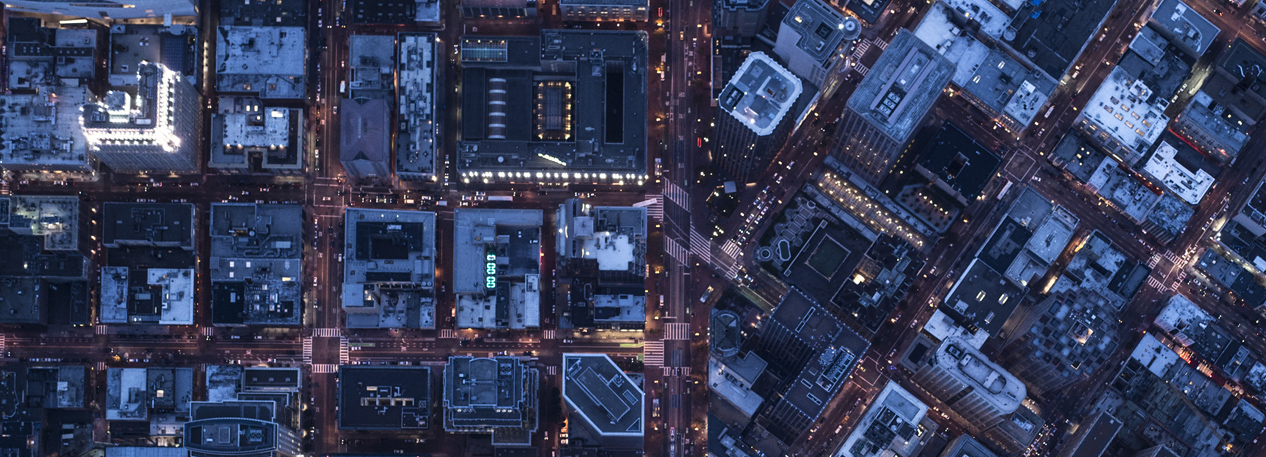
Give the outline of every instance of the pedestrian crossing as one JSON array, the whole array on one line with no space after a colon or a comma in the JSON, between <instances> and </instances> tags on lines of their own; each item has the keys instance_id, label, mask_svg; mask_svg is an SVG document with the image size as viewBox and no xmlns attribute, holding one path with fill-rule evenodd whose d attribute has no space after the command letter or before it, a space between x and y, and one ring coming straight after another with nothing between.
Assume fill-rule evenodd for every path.
<instances>
[{"instance_id":1,"label":"pedestrian crossing","mask_svg":"<svg viewBox=\"0 0 1266 457\"><path fill-rule=\"evenodd\" d=\"M1176 264L1179 263L1179 257L1172 251L1166 251L1165 256L1165 258L1171 262Z\"/></svg>"},{"instance_id":2,"label":"pedestrian crossing","mask_svg":"<svg viewBox=\"0 0 1266 457\"><path fill-rule=\"evenodd\" d=\"M664 196L675 203L682 208L688 210L690 209L689 200L689 196L685 190L669 181L665 180L664 184L663 193Z\"/></svg>"},{"instance_id":3,"label":"pedestrian crossing","mask_svg":"<svg viewBox=\"0 0 1266 457\"><path fill-rule=\"evenodd\" d=\"M863 65L859 64L854 67L854 69L860 74L858 75L864 76L863 77L867 75L869 71L869 68Z\"/></svg>"},{"instance_id":4,"label":"pedestrian crossing","mask_svg":"<svg viewBox=\"0 0 1266 457\"><path fill-rule=\"evenodd\" d=\"M724 253L732 258L737 259L741 254L741 247L734 239L728 239L723 245L721 249Z\"/></svg>"},{"instance_id":5,"label":"pedestrian crossing","mask_svg":"<svg viewBox=\"0 0 1266 457\"><path fill-rule=\"evenodd\" d=\"M203 327L199 329L201 330L200 331L203 336L209 336L207 337L213 336L215 335L215 331L214 327Z\"/></svg>"},{"instance_id":6,"label":"pedestrian crossing","mask_svg":"<svg viewBox=\"0 0 1266 457\"><path fill-rule=\"evenodd\" d=\"M456 338L455 329L441 329L439 334L439 338L450 338L448 339Z\"/></svg>"},{"instance_id":7,"label":"pedestrian crossing","mask_svg":"<svg viewBox=\"0 0 1266 457\"><path fill-rule=\"evenodd\" d=\"M665 335L664 340L690 340L690 323L667 323L665 326Z\"/></svg>"},{"instance_id":8,"label":"pedestrian crossing","mask_svg":"<svg viewBox=\"0 0 1266 457\"><path fill-rule=\"evenodd\" d=\"M556 330L552 329L546 329L542 331L542 340L551 340L556 338Z\"/></svg>"},{"instance_id":9,"label":"pedestrian crossing","mask_svg":"<svg viewBox=\"0 0 1266 457\"><path fill-rule=\"evenodd\" d=\"M852 54L852 57L856 60L860 59L869 49L871 45L868 40L863 40L856 45Z\"/></svg>"},{"instance_id":10,"label":"pedestrian crossing","mask_svg":"<svg viewBox=\"0 0 1266 457\"><path fill-rule=\"evenodd\" d=\"M334 364L312 364L312 373L317 374L330 374L337 373L338 369L338 366Z\"/></svg>"},{"instance_id":11,"label":"pedestrian crossing","mask_svg":"<svg viewBox=\"0 0 1266 457\"><path fill-rule=\"evenodd\" d=\"M1163 293L1167 292L1168 290L1161 281L1153 276L1149 276L1147 282L1149 287L1154 288Z\"/></svg>"},{"instance_id":12,"label":"pedestrian crossing","mask_svg":"<svg viewBox=\"0 0 1266 457\"><path fill-rule=\"evenodd\" d=\"M108 326L103 324L98 325L94 326L94 331L96 335L105 335L107 334Z\"/></svg>"},{"instance_id":13,"label":"pedestrian crossing","mask_svg":"<svg viewBox=\"0 0 1266 457\"><path fill-rule=\"evenodd\" d=\"M546 366L546 371L547 375L552 376L556 376L558 373L558 366L552 365L548 365L550 366Z\"/></svg>"},{"instance_id":14,"label":"pedestrian crossing","mask_svg":"<svg viewBox=\"0 0 1266 457\"><path fill-rule=\"evenodd\" d=\"M338 328L315 328L314 331L314 337L325 337L336 338L341 336L341 330Z\"/></svg>"},{"instance_id":15,"label":"pedestrian crossing","mask_svg":"<svg viewBox=\"0 0 1266 457\"><path fill-rule=\"evenodd\" d=\"M657 194L652 194L650 195L646 195L646 200L655 200L655 202L647 206L646 205L648 217L656 220L663 221L663 195Z\"/></svg>"},{"instance_id":16,"label":"pedestrian crossing","mask_svg":"<svg viewBox=\"0 0 1266 457\"><path fill-rule=\"evenodd\" d=\"M683 265L689 265L689 253L678 241L671 239L665 239L665 250L669 256L676 260Z\"/></svg>"},{"instance_id":17,"label":"pedestrian crossing","mask_svg":"<svg viewBox=\"0 0 1266 457\"><path fill-rule=\"evenodd\" d=\"M740 262L734 260L726 269L726 278L737 278L742 269Z\"/></svg>"},{"instance_id":18,"label":"pedestrian crossing","mask_svg":"<svg viewBox=\"0 0 1266 457\"><path fill-rule=\"evenodd\" d=\"M648 366L662 366L664 361L663 340L646 340L643 347L644 353L644 364Z\"/></svg>"},{"instance_id":19,"label":"pedestrian crossing","mask_svg":"<svg viewBox=\"0 0 1266 457\"><path fill-rule=\"evenodd\" d=\"M346 337L340 337L340 364L348 364L350 360L350 349L348 341Z\"/></svg>"},{"instance_id":20,"label":"pedestrian crossing","mask_svg":"<svg viewBox=\"0 0 1266 457\"><path fill-rule=\"evenodd\" d=\"M701 261L705 263L712 263L711 246L711 241L696 231L692 227L690 234L690 249L691 253L700 258Z\"/></svg>"},{"instance_id":21,"label":"pedestrian crossing","mask_svg":"<svg viewBox=\"0 0 1266 457\"><path fill-rule=\"evenodd\" d=\"M312 338L301 338L302 344L302 355L304 363L310 363L313 353L313 342Z\"/></svg>"},{"instance_id":22,"label":"pedestrian crossing","mask_svg":"<svg viewBox=\"0 0 1266 457\"><path fill-rule=\"evenodd\" d=\"M104 361L100 361L96 363L96 370L100 372L103 372L107 370L107 366L105 362Z\"/></svg>"},{"instance_id":23,"label":"pedestrian crossing","mask_svg":"<svg viewBox=\"0 0 1266 457\"><path fill-rule=\"evenodd\" d=\"M668 377L677 376L686 377L690 376L690 367L686 366L687 367L662 367L662 377Z\"/></svg>"},{"instance_id":24,"label":"pedestrian crossing","mask_svg":"<svg viewBox=\"0 0 1266 457\"><path fill-rule=\"evenodd\" d=\"M1149 259L1147 263L1147 268L1154 269L1159 262L1162 257L1158 254L1153 254Z\"/></svg>"},{"instance_id":25,"label":"pedestrian crossing","mask_svg":"<svg viewBox=\"0 0 1266 457\"><path fill-rule=\"evenodd\" d=\"M878 48L882 50L886 50L888 43L881 39L877 38L873 40L875 44Z\"/></svg>"}]
</instances>

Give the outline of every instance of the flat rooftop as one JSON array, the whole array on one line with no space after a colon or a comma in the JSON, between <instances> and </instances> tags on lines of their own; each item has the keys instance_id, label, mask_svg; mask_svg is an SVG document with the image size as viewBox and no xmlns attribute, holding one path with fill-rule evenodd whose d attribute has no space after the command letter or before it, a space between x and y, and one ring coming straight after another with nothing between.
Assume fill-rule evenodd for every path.
<instances>
[{"instance_id":1,"label":"flat rooftop","mask_svg":"<svg viewBox=\"0 0 1266 457\"><path fill-rule=\"evenodd\" d=\"M1054 79L1060 79L1096 32L1115 4L1115 0L1087 2L1076 0L1048 0L1040 2L1024 2L1015 7L1017 11L1012 17L1010 27L1016 30L1015 36L1004 36L1004 41L1021 54L1033 54L1032 61Z\"/></svg>"},{"instance_id":2,"label":"flat rooftop","mask_svg":"<svg viewBox=\"0 0 1266 457\"><path fill-rule=\"evenodd\" d=\"M41 237L43 241L43 249L49 251L77 251L79 236L79 202L76 196L49 196L13 195L8 197L0 197L0 212L10 230L20 235Z\"/></svg>"},{"instance_id":3,"label":"flat rooftop","mask_svg":"<svg viewBox=\"0 0 1266 457\"><path fill-rule=\"evenodd\" d=\"M917 443L921 439L917 435L919 423L930 408L912 394L899 386L896 382L888 382L883 389L873 400L858 424L848 436L835 456L840 457L874 457L892 455L898 455L895 450L903 448L913 442Z\"/></svg>"},{"instance_id":4,"label":"flat rooftop","mask_svg":"<svg viewBox=\"0 0 1266 457\"><path fill-rule=\"evenodd\" d=\"M393 25L412 25L417 22L440 22L440 0L410 0L401 2L392 0L353 0L351 22L358 24Z\"/></svg>"},{"instance_id":5,"label":"flat rooftop","mask_svg":"<svg viewBox=\"0 0 1266 457\"><path fill-rule=\"evenodd\" d=\"M380 98L389 99L394 95L395 81L394 69L396 65L394 57L396 46L395 37L390 35L374 35L354 34L349 36L348 77L348 90L349 98Z\"/></svg>"},{"instance_id":6,"label":"flat rooftop","mask_svg":"<svg viewBox=\"0 0 1266 457\"><path fill-rule=\"evenodd\" d=\"M796 1L783 19L779 34L783 34L783 30L793 32L798 36L795 47L820 64L827 62L846 37L860 33L860 24L849 19L833 7L820 0L807 1Z\"/></svg>"},{"instance_id":7,"label":"flat rooftop","mask_svg":"<svg viewBox=\"0 0 1266 457\"><path fill-rule=\"evenodd\" d=\"M1150 19L1152 24L1171 37L1174 41L1191 50L1197 58L1205 53L1221 30L1195 11L1191 7L1181 0L1164 0L1153 13Z\"/></svg>"},{"instance_id":8,"label":"flat rooftop","mask_svg":"<svg viewBox=\"0 0 1266 457\"><path fill-rule=\"evenodd\" d=\"M1231 75L1231 77L1240 79L1249 78L1258 83L1249 85L1249 90L1255 93L1260 97L1266 98L1266 84L1262 84L1266 79L1266 72L1254 72L1258 69L1266 68L1266 57L1257 51L1250 45L1242 39L1236 38L1229 49L1224 52L1216 65Z\"/></svg>"},{"instance_id":9,"label":"flat rooftop","mask_svg":"<svg viewBox=\"0 0 1266 457\"><path fill-rule=\"evenodd\" d=\"M1151 103L1153 92L1147 85L1131 77L1126 70L1118 66L1114 68L1092 97L1079 117L1094 123L1100 129L1110 135L1130 151L1133 155L1124 159L1132 162L1154 143L1169 122L1169 117L1163 113L1168 106L1166 99L1157 98Z\"/></svg>"},{"instance_id":10,"label":"flat rooftop","mask_svg":"<svg viewBox=\"0 0 1266 457\"><path fill-rule=\"evenodd\" d=\"M80 171L90 171L92 167L87 151L86 139L79 124L80 114L78 107L88 104L88 89L83 87L55 86L41 89L52 92L37 94L11 94L0 96L0 156L0 167L15 170L33 170L38 169Z\"/></svg>"},{"instance_id":11,"label":"flat rooftop","mask_svg":"<svg viewBox=\"0 0 1266 457\"><path fill-rule=\"evenodd\" d=\"M464 181L531 182L639 183L645 180L647 139L646 86L647 70L647 36L644 32L544 30L539 37L465 37L461 43L463 124L456 163Z\"/></svg>"},{"instance_id":12,"label":"flat rooftop","mask_svg":"<svg viewBox=\"0 0 1266 457\"><path fill-rule=\"evenodd\" d=\"M1179 150L1175 145L1165 140L1161 140L1152 154L1146 161L1142 170L1156 179L1172 192L1188 204L1193 205L1199 204L1205 194L1213 185L1215 176L1200 167L1198 162L1194 164L1187 160L1177 157ZM1196 159L1200 159L1200 155L1192 151Z\"/></svg>"},{"instance_id":13,"label":"flat rooftop","mask_svg":"<svg viewBox=\"0 0 1266 457\"><path fill-rule=\"evenodd\" d=\"M338 428L342 430L405 430L430 429L431 386L432 380L430 367L373 367L339 366L339 397Z\"/></svg>"},{"instance_id":14,"label":"flat rooftop","mask_svg":"<svg viewBox=\"0 0 1266 457\"><path fill-rule=\"evenodd\" d=\"M750 54L723 90L718 101L720 108L761 137L770 135L789 112L803 89L801 82L796 76L762 52L755 52Z\"/></svg>"},{"instance_id":15,"label":"flat rooftop","mask_svg":"<svg viewBox=\"0 0 1266 457\"><path fill-rule=\"evenodd\" d=\"M539 373L536 369L525 367L517 357L476 358L469 356L455 356L449 358L444 370L444 427L446 431L464 433L493 433L493 445L503 443L530 441L530 434L537 429L538 404L537 391Z\"/></svg>"},{"instance_id":16,"label":"flat rooftop","mask_svg":"<svg viewBox=\"0 0 1266 457\"><path fill-rule=\"evenodd\" d=\"M390 104L387 100L362 98L358 99L339 99L341 112L339 124L340 132L340 161L352 176L357 177L379 176L379 173L390 169L391 146L390 141L392 133Z\"/></svg>"},{"instance_id":17,"label":"flat rooftop","mask_svg":"<svg viewBox=\"0 0 1266 457\"><path fill-rule=\"evenodd\" d=\"M640 387L630 378L605 354L564 353L562 363L563 379L562 384L563 398L571 409L584 419L587 425L601 436L643 436L644 426L644 394Z\"/></svg>"},{"instance_id":18,"label":"flat rooftop","mask_svg":"<svg viewBox=\"0 0 1266 457\"><path fill-rule=\"evenodd\" d=\"M102 205L103 244L108 247L133 246L169 247L193 250L195 208L193 204L183 203L147 203L107 202Z\"/></svg>"},{"instance_id":19,"label":"flat rooftop","mask_svg":"<svg viewBox=\"0 0 1266 457\"><path fill-rule=\"evenodd\" d=\"M243 0L231 2L220 3L219 16L221 25L246 26L304 27L308 25L306 2L302 0Z\"/></svg>"},{"instance_id":20,"label":"flat rooftop","mask_svg":"<svg viewBox=\"0 0 1266 457\"><path fill-rule=\"evenodd\" d=\"M240 203L212 203L210 213L212 312L214 323L256 325L266 324L285 325L296 325L300 324L302 268L302 207L295 205L271 205Z\"/></svg>"},{"instance_id":21,"label":"flat rooftop","mask_svg":"<svg viewBox=\"0 0 1266 457\"><path fill-rule=\"evenodd\" d=\"M461 208L454 210L453 291L458 294L457 317L459 328L519 328L540 327L540 290L541 232L543 225L543 212L538 210L486 209Z\"/></svg>"},{"instance_id":22,"label":"flat rooftop","mask_svg":"<svg viewBox=\"0 0 1266 457\"><path fill-rule=\"evenodd\" d=\"M1122 422L1107 412L1102 412L1084 420L1078 425L1079 430L1074 434L1075 438L1072 443L1076 448L1060 450L1070 457L1099 457L1104 453L1122 427ZM1075 437L1084 437L1079 440Z\"/></svg>"},{"instance_id":23,"label":"flat rooftop","mask_svg":"<svg viewBox=\"0 0 1266 457\"><path fill-rule=\"evenodd\" d=\"M1026 387L1018 379L998 365L987 358L984 354L961 338L951 338L944 341L934 354L935 360L933 364L937 366L946 367L944 371L950 373L959 381L975 388L974 393L982 398L987 399L1000 411L1011 412L1019 408L1026 395Z\"/></svg>"},{"instance_id":24,"label":"flat rooftop","mask_svg":"<svg viewBox=\"0 0 1266 457\"><path fill-rule=\"evenodd\" d=\"M891 42L849 99L847 106L874 127L899 144L904 144L950 80L955 68L954 64L907 30L901 29Z\"/></svg>"},{"instance_id":25,"label":"flat rooftop","mask_svg":"<svg viewBox=\"0 0 1266 457\"><path fill-rule=\"evenodd\" d=\"M303 109L274 106L265 106L258 98L243 96L221 96L218 104L219 112L212 115L211 148L210 167L246 170L253 167L253 157L258 156L260 168L266 171L297 170L302 168L305 117Z\"/></svg>"},{"instance_id":26,"label":"flat rooftop","mask_svg":"<svg viewBox=\"0 0 1266 457\"><path fill-rule=\"evenodd\" d=\"M1001 39L1010 22L1007 14L987 0L942 0L949 7L967 19L979 24L979 32L983 33L996 40Z\"/></svg>"},{"instance_id":27,"label":"flat rooftop","mask_svg":"<svg viewBox=\"0 0 1266 457\"><path fill-rule=\"evenodd\" d=\"M436 215L431 212L347 208L344 216L345 248L342 306L347 314L346 324L350 328L435 328L434 298Z\"/></svg>"},{"instance_id":28,"label":"flat rooftop","mask_svg":"<svg viewBox=\"0 0 1266 457\"><path fill-rule=\"evenodd\" d=\"M396 138L396 174L403 179L434 179L437 160L436 145L437 128L434 118L436 71L436 36L432 34L403 34L398 35L398 72L400 103L398 107L398 129Z\"/></svg>"},{"instance_id":29,"label":"flat rooftop","mask_svg":"<svg viewBox=\"0 0 1266 457\"><path fill-rule=\"evenodd\" d=\"M1148 212L1161 197L1149 188L1132 173L1125 170L1115 159L1108 157L1102 161L1091 176L1085 183L1088 188L1111 202L1127 215L1136 220L1143 220Z\"/></svg>"},{"instance_id":30,"label":"flat rooftop","mask_svg":"<svg viewBox=\"0 0 1266 457\"><path fill-rule=\"evenodd\" d=\"M220 26L216 32L217 40L215 62L216 90L227 93L258 93L261 98L272 99L289 99L302 98L304 94L306 69L306 54L305 31L303 27L274 27Z\"/></svg>"},{"instance_id":31,"label":"flat rooftop","mask_svg":"<svg viewBox=\"0 0 1266 457\"><path fill-rule=\"evenodd\" d=\"M938 133L918 164L930 171L969 200L977 197L993 176L1000 162L999 156L978 143L951 122L946 122Z\"/></svg>"},{"instance_id":32,"label":"flat rooftop","mask_svg":"<svg viewBox=\"0 0 1266 457\"><path fill-rule=\"evenodd\" d=\"M1018 305L1022 297L1024 290L1005 280L1002 275L979 260L975 258L949 292L940 310L965 327L976 327L992 335L996 335Z\"/></svg>"}]
</instances>

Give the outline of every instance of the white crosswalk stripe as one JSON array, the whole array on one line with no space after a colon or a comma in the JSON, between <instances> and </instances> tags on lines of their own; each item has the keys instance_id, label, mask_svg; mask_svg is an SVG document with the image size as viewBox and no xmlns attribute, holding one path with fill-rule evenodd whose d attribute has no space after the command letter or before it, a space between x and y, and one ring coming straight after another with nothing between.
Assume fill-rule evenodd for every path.
<instances>
[{"instance_id":1,"label":"white crosswalk stripe","mask_svg":"<svg viewBox=\"0 0 1266 457\"><path fill-rule=\"evenodd\" d=\"M886 50L888 43L881 39L876 38L874 41L876 46L882 50Z\"/></svg>"},{"instance_id":2,"label":"white crosswalk stripe","mask_svg":"<svg viewBox=\"0 0 1266 457\"><path fill-rule=\"evenodd\" d=\"M722 251L728 255L733 258L738 258L741 253L741 248L737 242L732 239L728 239L722 247Z\"/></svg>"},{"instance_id":3,"label":"white crosswalk stripe","mask_svg":"<svg viewBox=\"0 0 1266 457\"><path fill-rule=\"evenodd\" d=\"M555 339L556 335L555 336L556 331L552 329L545 329L542 333L542 339L545 340L550 340Z\"/></svg>"},{"instance_id":4,"label":"white crosswalk stripe","mask_svg":"<svg viewBox=\"0 0 1266 457\"><path fill-rule=\"evenodd\" d=\"M108 326L107 326L103 324L101 325L96 325L94 329L96 335L103 335L107 334L107 332Z\"/></svg>"},{"instance_id":5,"label":"white crosswalk stripe","mask_svg":"<svg viewBox=\"0 0 1266 457\"><path fill-rule=\"evenodd\" d=\"M863 40L856 45L852 55L854 59L858 59L868 51L871 43L867 40Z\"/></svg>"},{"instance_id":6,"label":"white crosswalk stripe","mask_svg":"<svg viewBox=\"0 0 1266 457\"><path fill-rule=\"evenodd\" d=\"M330 374L337 373L338 369L338 365L332 364L312 364L312 373L317 374Z\"/></svg>"},{"instance_id":7,"label":"white crosswalk stripe","mask_svg":"<svg viewBox=\"0 0 1266 457\"><path fill-rule=\"evenodd\" d=\"M1159 262L1161 258L1159 254L1153 254L1149 259L1146 266L1150 269L1155 268Z\"/></svg>"},{"instance_id":8,"label":"white crosswalk stripe","mask_svg":"<svg viewBox=\"0 0 1266 457\"><path fill-rule=\"evenodd\" d=\"M100 372L106 371L107 370L107 366L105 362L101 361L96 363L96 370Z\"/></svg>"},{"instance_id":9,"label":"white crosswalk stripe","mask_svg":"<svg viewBox=\"0 0 1266 457\"><path fill-rule=\"evenodd\" d=\"M665 335L664 340L690 340L690 323L669 323L665 325Z\"/></svg>"},{"instance_id":10,"label":"white crosswalk stripe","mask_svg":"<svg viewBox=\"0 0 1266 457\"><path fill-rule=\"evenodd\" d=\"M663 193L667 199L672 201L682 208L689 210L689 196L683 189L669 181L665 180L664 184Z\"/></svg>"},{"instance_id":11,"label":"white crosswalk stripe","mask_svg":"<svg viewBox=\"0 0 1266 457\"><path fill-rule=\"evenodd\" d=\"M665 250L669 256L678 261L680 264L685 265L689 264L689 253L678 241L670 239L665 239Z\"/></svg>"},{"instance_id":12,"label":"white crosswalk stripe","mask_svg":"<svg viewBox=\"0 0 1266 457\"><path fill-rule=\"evenodd\" d=\"M455 329L441 329L439 334L439 338L450 338L448 339L456 338Z\"/></svg>"},{"instance_id":13,"label":"white crosswalk stripe","mask_svg":"<svg viewBox=\"0 0 1266 457\"><path fill-rule=\"evenodd\" d=\"M318 328L314 330L314 337L341 337L341 330L338 328Z\"/></svg>"},{"instance_id":14,"label":"white crosswalk stripe","mask_svg":"<svg viewBox=\"0 0 1266 457\"><path fill-rule=\"evenodd\" d=\"M657 202L646 207L647 209L648 217L656 220L663 221L663 196L658 194L653 194L651 195L646 195L647 200L654 200Z\"/></svg>"},{"instance_id":15,"label":"white crosswalk stripe","mask_svg":"<svg viewBox=\"0 0 1266 457\"><path fill-rule=\"evenodd\" d=\"M701 261L705 263L712 263L711 246L711 241L700 234L692 228L690 234L690 250L692 254L700 258Z\"/></svg>"},{"instance_id":16,"label":"white crosswalk stripe","mask_svg":"<svg viewBox=\"0 0 1266 457\"><path fill-rule=\"evenodd\" d=\"M313 350L313 342L312 338L301 338L302 344L302 356L305 363L310 363L312 358Z\"/></svg>"},{"instance_id":17,"label":"white crosswalk stripe","mask_svg":"<svg viewBox=\"0 0 1266 457\"><path fill-rule=\"evenodd\" d=\"M865 76L868 74L869 68L863 65L858 64L854 68L861 76Z\"/></svg>"},{"instance_id":18,"label":"white crosswalk stripe","mask_svg":"<svg viewBox=\"0 0 1266 457\"><path fill-rule=\"evenodd\" d=\"M1165 256L1165 258L1171 262L1172 263L1178 263L1178 257L1174 252L1170 251L1166 251Z\"/></svg>"},{"instance_id":19,"label":"white crosswalk stripe","mask_svg":"<svg viewBox=\"0 0 1266 457\"><path fill-rule=\"evenodd\" d=\"M5 345L6 335L2 334L0 334L0 352L3 352L5 349Z\"/></svg>"},{"instance_id":20,"label":"white crosswalk stripe","mask_svg":"<svg viewBox=\"0 0 1266 457\"><path fill-rule=\"evenodd\" d=\"M726 273L726 278L736 278L740 272L742 268L741 264L739 262L735 261L727 268Z\"/></svg>"},{"instance_id":21,"label":"white crosswalk stripe","mask_svg":"<svg viewBox=\"0 0 1266 457\"><path fill-rule=\"evenodd\" d=\"M643 347L644 353L644 364L648 366L662 366L664 361L663 342L662 340L646 340Z\"/></svg>"},{"instance_id":22,"label":"white crosswalk stripe","mask_svg":"<svg viewBox=\"0 0 1266 457\"><path fill-rule=\"evenodd\" d=\"M1147 282L1149 286L1158 290L1163 293L1169 290L1164 286L1162 282L1154 277L1149 277Z\"/></svg>"},{"instance_id":23,"label":"white crosswalk stripe","mask_svg":"<svg viewBox=\"0 0 1266 457\"><path fill-rule=\"evenodd\" d=\"M350 350L348 341L346 337L340 337L340 364L348 364L350 360Z\"/></svg>"},{"instance_id":24,"label":"white crosswalk stripe","mask_svg":"<svg viewBox=\"0 0 1266 457\"><path fill-rule=\"evenodd\" d=\"M550 365L546 367L546 369L547 375L554 376L558 374L558 366Z\"/></svg>"},{"instance_id":25,"label":"white crosswalk stripe","mask_svg":"<svg viewBox=\"0 0 1266 457\"><path fill-rule=\"evenodd\" d=\"M662 367L662 377L668 377L677 376L688 377L690 373L690 367Z\"/></svg>"}]
</instances>

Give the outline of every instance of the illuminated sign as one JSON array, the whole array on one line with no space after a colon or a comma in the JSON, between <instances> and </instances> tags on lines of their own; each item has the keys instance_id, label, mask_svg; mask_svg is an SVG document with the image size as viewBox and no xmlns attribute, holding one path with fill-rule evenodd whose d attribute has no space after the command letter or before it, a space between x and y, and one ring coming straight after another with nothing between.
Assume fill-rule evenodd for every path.
<instances>
[{"instance_id":1,"label":"illuminated sign","mask_svg":"<svg viewBox=\"0 0 1266 457\"><path fill-rule=\"evenodd\" d=\"M497 284L496 274L497 272L497 254L490 252L486 254L485 275L486 273L485 282L486 289L495 289Z\"/></svg>"}]
</instances>

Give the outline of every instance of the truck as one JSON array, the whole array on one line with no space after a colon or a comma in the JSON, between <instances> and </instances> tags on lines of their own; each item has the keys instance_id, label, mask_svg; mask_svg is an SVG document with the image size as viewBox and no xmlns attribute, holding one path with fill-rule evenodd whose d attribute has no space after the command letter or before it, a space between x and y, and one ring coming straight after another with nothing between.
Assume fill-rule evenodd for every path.
<instances>
[{"instance_id":1,"label":"truck","mask_svg":"<svg viewBox=\"0 0 1266 457\"><path fill-rule=\"evenodd\" d=\"M487 196L486 199L488 201L492 201L513 202L513 197L511 196Z\"/></svg>"}]
</instances>

